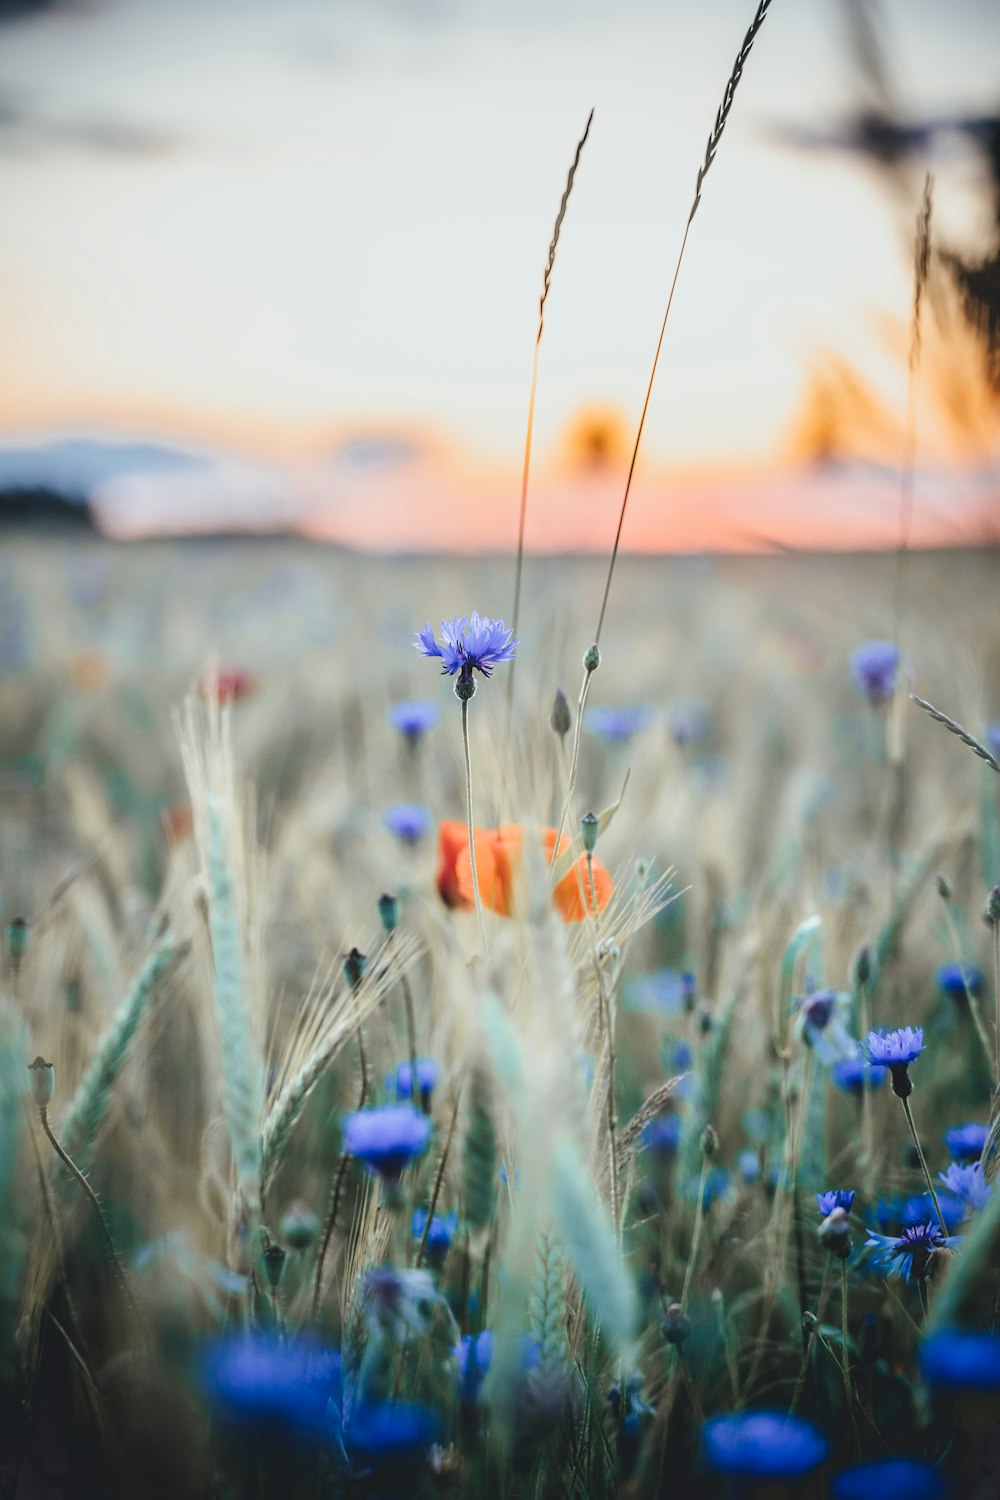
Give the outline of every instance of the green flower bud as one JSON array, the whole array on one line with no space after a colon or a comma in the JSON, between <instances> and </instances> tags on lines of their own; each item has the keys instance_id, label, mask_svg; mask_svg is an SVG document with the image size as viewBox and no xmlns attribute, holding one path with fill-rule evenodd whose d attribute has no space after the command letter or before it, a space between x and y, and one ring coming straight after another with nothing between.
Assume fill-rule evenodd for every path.
<instances>
[{"instance_id":1,"label":"green flower bud","mask_svg":"<svg viewBox=\"0 0 1000 1500\"><path fill-rule=\"evenodd\" d=\"M391 934L398 924L399 910L398 898L394 895L385 893L378 899L378 909L383 928L387 934Z\"/></svg>"},{"instance_id":2,"label":"green flower bud","mask_svg":"<svg viewBox=\"0 0 1000 1500\"><path fill-rule=\"evenodd\" d=\"M33 1101L38 1107L43 1109L47 1107L52 1097L54 1089L54 1067L39 1055L28 1067L31 1076L30 1084Z\"/></svg>"},{"instance_id":3,"label":"green flower bud","mask_svg":"<svg viewBox=\"0 0 1000 1500\"><path fill-rule=\"evenodd\" d=\"M599 820L593 812L587 812L581 819L581 829L584 848L588 854L592 854L596 846L599 830Z\"/></svg>"}]
</instances>

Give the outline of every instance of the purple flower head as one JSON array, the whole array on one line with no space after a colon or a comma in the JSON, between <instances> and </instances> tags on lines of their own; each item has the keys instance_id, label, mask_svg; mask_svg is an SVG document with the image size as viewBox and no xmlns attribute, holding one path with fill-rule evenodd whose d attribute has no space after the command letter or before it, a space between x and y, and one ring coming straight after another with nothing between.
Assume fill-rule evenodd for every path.
<instances>
[{"instance_id":1,"label":"purple flower head","mask_svg":"<svg viewBox=\"0 0 1000 1500\"><path fill-rule=\"evenodd\" d=\"M832 1078L836 1086L849 1093L860 1095L863 1091L866 1077L871 1089L884 1083L887 1076L887 1069L883 1066L867 1062L858 1048L853 1053L836 1064L832 1073Z\"/></svg>"},{"instance_id":2,"label":"purple flower head","mask_svg":"<svg viewBox=\"0 0 1000 1500\"><path fill-rule=\"evenodd\" d=\"M682 1129L681 1117L676 1114L664 1114L649 1121L642 1129L641 1138L644 1145L659 1154L672 1155L677 1149L680 1140Z\"/></svg>"},{"instance_id":3,"label":"purple flower head","mask_svg":"<svg viewBox=\"0 0 1000 1500\"><path fill-rule=\"evenodd\" d=\"M987 747L996 759L1000 760L1000 721L990 723L986 726L984 734L985 743Z\"/></svg>"},{"instance_id":4,"label":"purple flower head","mask_svg":"<svg viewBox=\"0 0 1000 1500\"><path fill-rule=\"evenodd\" d=\"M703 1451L707 1465L712 1471L750 1479L793 1478L809 1473L824 1461L828 1452L828 1444L820 1432L809 1422L781 1412L764 1410L714 1417L705 1424L702 1435Z\"/></svg>"},{"instance_id":5,"label":"purple flower head","mask_svg":"<svg viewBox=\"0 0 1000 1500\"><path fill-rule=\"evenodd\" d=\"M962 1162L976 1161L981 1156L989 1136L990 1130L988 1124L968 1123L948 1130L942 1138L950 1154L955 1161Z\"/></svg>"},{"instance_id":6,"label":"purple flower head","mask_svg":"<svg viewBox=\"0 0 1000 1500\"><path fill-rule=\"evenodd\" d=\"M993 1190L993 1184L985 1179L982 1163L977 1161L971 1164L952 1163L944 1173L939 1173L939 1178L948 1190L970 1211L977 1212L984 1207Z\"/></svg>"},{"instance_id":7,"label":"purple flower head","mask_svg":"<svg viewBox=\"0 0 1000 1500\"><path fill-rule=\"evenodd\" d=\"M793 999L792 1009L796 1016L796 1028L803 1041L814 1050L818 1061L825 1066L832 1066L855 1052L856 1044L846 1030L846 1020L850 1006L850 996L832 989L826 989Z\"/></svg>"},{"instance_id":8,"label":"purple flower head","mask_svg":"<svg viewBox=\"0 0 1000 1500\"><path fill-rule=\"evenodd\" d=\"M837 1189L817 1194L818 1211L821 1217L825 1218L837 1208L841 1208L849 1215L856 1195L856 1191L847 1189Z\"/></svg>"},{"instance_id":9,"label":"purple flower head","mask_svg":"<svg viewBox=\"0 0 1000 1500\"><path fill-rule=\"evenodd\" d=\"M833 1500L941 1500L945 1493L945 1485L938 1471L932 1466L909 1459L890 1459L864 1465L845 1471L834 1479L832 1489Z\"/></svg>"},{"instance_id":10,"label":"purple flower head","mask_svg":"<svg viewBox=\"0 0 1000 1500\"><path fill-rule=\"evenodd\" d=\"M437 706L433 701L418 699L401 700L389 707L388 716L391 726L411 745L415 746L425 734L437 726L441 714Z\"/></svg>"},{"instance_id":11,"label":"purple flower head","mask_svg":"<svg viewBox=\"0 0 1000 1500\"><path fill-rule=\"evenodd\" d=\"M870 1062L880 1064L890 1068L907 1066L918 1057L924 1046L923 1029L907 1027L886 1032L882 1030L869 1032L863 1047L864 1052Z\"/></svg>"},{"instance_id":12,"label":"purple flower head","mask_svg":"<svg viewBox=\"0 0 1000 1500\"><path fill-rule=\"evenodd\" d=\"M587 715L585 727L609 743L626 744L637 733L650 726L654 717L654 710L648 706L622 707L603 705L591 708Z\"/></svg>"},{"instance_id":13,"label":"purple flower head","mask_svg":"<svg viewBox=\"0 0 1000 1500\"><path fill-rule=\"evenodd\" d=\"M418 1058L416 1062L417 1090L421 1098L430 1097L439 1082L440 1070L438 1063L432 1058ZM386 1088L395 1092L396 1098L402 1101L411 1099L413 1090L411 1061L407 1060L400 1063L394 1073L389 1075L385 1081Z\"/></svg>"},{"instance_id":14,"label":"purple flower head","mask_svg":"<svg viewBox=\"0 0 1000 1500\"><path fill-rule=\"evenodd\" d=\"M396 1181L409 1163L426 1149L432 1132L432 1122L409 1103L354 1112L345 1119L343 1129L345 1153L361 1160L367 1167L389 1181Z\"/></svg>"},{"instance_id":15,"label":"purple flower head","mask_svg":"<svg viewBox=\"0 0 1000 1500\"><path fill-rule=\"evenodd\" d=\"M214 1343L206 1350L201 1367L201 1383L215 1409L228 1421L269 1426L301 1434L321 1435L325 1429L328 1402L339 1401L340 1362L337 1353L305 1344L287 1345L271 1337L259 1335L249 1340L242 1335Z\"/></svg>"},{"instance_id":16,"label":"purple flower head","mask_svg":"<svg viewBox=\"0 0 1000 1500\"><path fill-rule=\"evenodd\" d=\"M992 1333L947 1329L933 1334L924 1340L920 1349L920 1362L923 1379L931 1388L948 1388L967 1391L994 1391L1000 1388L1000 1337Z\"/></svg>"},{"instance_id":17,"label":"purple flower head","mask_svg":"<svg viewBox=\"0 0 1000 1500\"><path fill-rule=\"evenodd\" d=\"M703 703L694 699L677 699L667 710L667 721L670 734L679 747L700 742L707 738L711 730L711 721L708 711Z\"/></svg>"},{"instance_id":18,"label":"purple flower head","mask_svg":"<svg viewBox=\"0 0 1000 1500\"><path fill-rule=\"evenodd\" d=\"M959 1242L955 1237L945 1238L935 1218L904 1228L898 1236L884 1236L870 1232L866 1245L874 1250L873 1262L889 1275L896 1275L908 1280L914 1271L921 1278L925 1273L929 1256L935 1251L953 1246Z\"/></svg>"},{"instance_id":19,"label":"purple flower head","mask_svg":"<svg viewBox=\"0 0 1000 1500\"><path fill-rule=\"evenodd\" d=\"M385 827L405 844L412 846L427 834L431 824L431 816L427 808L422 803L406 802L391 805L385 808L382 815L382 821Z\"/></svg>"},{"instance_id":20,"label":"purple flower head","mask_svg":"<svg viewBox=\"0 0 1000 1500\"><path fill-rule=\"evenodd\" d=\"M968 992L976 999L983 993L984 977L979 969L971 965L961 965L957 963L947 963L938 967L935 976L937 985L943 993L954 999L965 999Z\"/></svg>"},{"instance_id":21,"label":"purple flower head","mask_svg":"<svg viewBox=\"0 0 1000 1500\"><path fill-rule=\"evenodd\" d=\"M434 1215L426 1234L425 1251L428 1262L433 1266L438 1267L443 1263L453 1241L458 1225L457 1214L453 1211L446 1216ZM411 1224L412 1237L418 1244L423 1240L427 1222L427 1210L419 1207L413 1214Z\"/></svg>"},{"instance_id":22,"label":"purple flower head","mask_svg":"<svg viewBox=\"0 0 1000 1500\"><path fill-rule=\"evenodd\" d=\"M894 643L882 640L872 640L863 644L850 653L849 661L854 682L858 691L874 703L887 701L893 694L900 661L899 648Z\"/></svg>"},{"instance_id":23,"label":"purple flower head","mask_svg":"<svg viewBox=\"0 0 1000 1500\"><path fill-rule=\"evenodd\" d=\"M458 675L455 694L467 699L475 692L475 684L472 674L475 669L488 679L497 665L514 658L519 644L502 619L493 620L475 612L469 617L456 617L441 625L442 643L438 644L429 623L418 634L413 646L425 656L441 658L443 675Z\"/></svg>"}]
</instances>

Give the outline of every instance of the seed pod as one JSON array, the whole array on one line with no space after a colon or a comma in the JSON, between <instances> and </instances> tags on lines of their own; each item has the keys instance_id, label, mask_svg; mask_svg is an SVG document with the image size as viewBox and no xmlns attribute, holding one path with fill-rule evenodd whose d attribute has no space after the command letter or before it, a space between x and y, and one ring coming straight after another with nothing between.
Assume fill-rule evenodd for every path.
<instances>
[{"instance_id":1,"label":"seed pod","mask_svg":"<svg viewBox=\"0 0 1000 1500\"><path fill-rule=\"evenodd\" d=\"M553 730L563 740L572 726L571 712L563 688L557 687L550 716L550 723Z\"/></svg>"}]
</instances>

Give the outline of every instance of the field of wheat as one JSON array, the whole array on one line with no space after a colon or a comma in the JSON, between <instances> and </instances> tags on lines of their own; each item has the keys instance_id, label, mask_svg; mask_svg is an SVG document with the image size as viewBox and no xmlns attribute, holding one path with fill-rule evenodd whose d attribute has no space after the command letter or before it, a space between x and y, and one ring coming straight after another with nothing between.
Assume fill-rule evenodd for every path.
<instances>
[{"instance_id":1,"label":"field of wheat","mask_svg":"<svg viewBox=\"0 0 1000 1500\"><path fill-rule=\"evenodd\" d=\"M893 634L895 558L620 559L595 671L582 669L607 570L603 560L528 559L516 648L463 704L440 660L413 648L428 621L510 614L511 559L365 559L292 541L135 545L11 536L0 557L0 906L6 935L0 1020L0 1302L3 1492L10 1495L709 1495L763 1484L768 1494L996 1494L998 1219L989 1128L997 1070L996 922L982 919L1000 870L1000 780L994 767L908 696L929 699L996 754L1000 683L993 553L913 555L899 664L856 649ZM463 716L467 721L479 915L471 873Z\"/></svg>"}]
</instances>

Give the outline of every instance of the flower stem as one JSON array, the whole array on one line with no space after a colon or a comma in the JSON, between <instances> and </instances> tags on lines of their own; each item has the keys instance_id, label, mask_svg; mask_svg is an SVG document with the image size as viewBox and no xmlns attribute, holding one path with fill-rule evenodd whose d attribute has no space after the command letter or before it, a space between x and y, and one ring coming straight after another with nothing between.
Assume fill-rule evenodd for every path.
<instances>
[{"instance_id":1,"label":"flower stem","mask_svg":"<svg viewBox=\"0 0 1000 1500\"><path fill-rule=\"evenodd\" d=\"M995 1080L1000 1081L1000 1024L996 1027L995 1048L991 1048L976 998L972 992L966 965L963 956L961 943L948 902L943 901L945 922L954 956L962 978L968 1008L987 1062L987 1067L993 1068ZM1000 998L997 1002L997 1018L1000 1023Z\"/></svg>"},{"instance_id":2,"label":"flower stem","mask_svg":"<svg viewBox=\"0 0 1000 1500\"><path fill-rule=\"evenodd\" d=\"M850 1371L850 1360L848 1344L848 1284L846 1260L840 1260L841 1283L841 1343L842 1365L845 1395L856 1453L860 1459L861 1448L854 1405L854 1395Z\"/></svg>"},{"instance_id":3,"label":"flower stem","mask_svg":"<svg viewBox=\"0 0 1000 1500\"><path fill-rule=\"evenodd\" d=\"M461 703L462 713L462 729L465 760L467 817L470 864L475 902L483 957L487 955L487 946L485 924L477 870L474 837L471 757L468 724L468 713L469 699L463 698Z\"/></svg>"},{"instance_id":4,"label":"flower stem","mask_svg":"<svg viewBox=\"0 0 1000 1500\"><path fill-rule=\"evenodd\" d=\"M702 1229L704 1196L710 1161L708 1154L703 1152L699 1177L697 1202L694 1229L680 1302L681 1308L686 1311L687 1301L698 1253Z\"/></svg>"},{"instance_id":5,"label":"flower stem","mask_svg":"<svg viewBox=\"0 0 1000 1500\"><path fill-rule=\"evenodd\" d=\"M948 1231L915 1127L908 1098L903 1098L901 1101L922 1171L933 1202L943 1237L948 1238Z\"/></svg>"},{"instance_id":6,"label":"flower stem","mask_svg":"<svg viewBox=\"0 0 1000 1500\"><path fill-rule=\"evenodd\" d=\"M1000 922L994 920L993 926L994 989L995 993L995 1045L996 1049L995 1066L995 1080L1000 1087Z\"/></svg>"},{"instance_id":7,"label":"flower stem","mask_svg":"<svg viewBox=\"0 0 1000 1500\"><path fill-rule=\"evenodd\" d=\"M550 861L550 868L554 866L558 857L559 848L575 790L578 768L583 718L590 682L593 672L591 668L585 667L577 707L576 720L565 795Z\"/></svg>"},{"instance_id":8,"label":"flower stem","mask_svg":"<svg viewBox=\"0 0 1000 1500\"><path fill-rule=\"evenodd\" d=\"M128 1283L124 1267L118 1254L104 1210L94 1190L84 1175L68 1155L54 1134L49 1123L47 1107L39 1106L40 1120L43 1130L56 1153L84 1191L91 1203L98 1218L103 1234L109 1258L122 1292L141 1327L141 1315Z\"/></svg>"},{"instance_id":9,"label":"flower stem","mask_svg":"<svg viewBox=\"0 0 1000 1500\"><path fill-rule=\"evenodd\" d=\"M456 1126L462 1094L460 1085L455 1097L447 1135L438 1166L427 1211L427 1216L423 1233L415 1260L415 1269L419 1269L423 1260L432 1221L435 1213Z\"/></svg>"}]
</instances>

